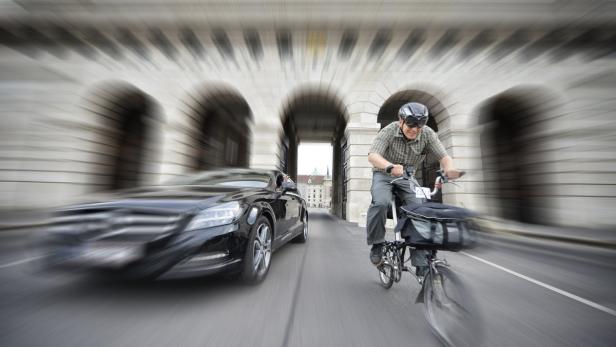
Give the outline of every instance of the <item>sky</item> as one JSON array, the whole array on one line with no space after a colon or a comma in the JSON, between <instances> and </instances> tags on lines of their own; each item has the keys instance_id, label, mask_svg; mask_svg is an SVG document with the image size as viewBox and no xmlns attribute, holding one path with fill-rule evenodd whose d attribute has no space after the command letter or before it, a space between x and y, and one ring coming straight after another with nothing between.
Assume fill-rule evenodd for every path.
<instances>
[{"instance_id":1,"label":"sky","mask_svg":"<svg viewBox=\"0 0 616 347\"><path fill-rule=\"evenodd\" d=\"M331 143L303 143L299 145L298 152L298 174L303 175L308 175L314 173L315 167L320 174L325 175L328 166L329 168L330 176L332 172L332 165L333 149Z\"/></svg>"}]
</instances>

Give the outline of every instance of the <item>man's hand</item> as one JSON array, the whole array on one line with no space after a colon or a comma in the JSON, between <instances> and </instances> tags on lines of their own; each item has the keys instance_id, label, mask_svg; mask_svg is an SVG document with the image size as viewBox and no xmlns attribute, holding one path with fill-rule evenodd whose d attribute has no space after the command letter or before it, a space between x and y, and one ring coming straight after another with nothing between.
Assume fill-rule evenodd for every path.
<instances>
[{"instance_id":1,"label":"man's hand","mask_svg":"<svg viewBox=\"0 0 616 347\"><path fill-rule=\"evenodd\" d=\"M391 175L395 177L401 177L404 173L404 167L401 165L394 165L391 171Z\"/></svg>"}]
</instances>

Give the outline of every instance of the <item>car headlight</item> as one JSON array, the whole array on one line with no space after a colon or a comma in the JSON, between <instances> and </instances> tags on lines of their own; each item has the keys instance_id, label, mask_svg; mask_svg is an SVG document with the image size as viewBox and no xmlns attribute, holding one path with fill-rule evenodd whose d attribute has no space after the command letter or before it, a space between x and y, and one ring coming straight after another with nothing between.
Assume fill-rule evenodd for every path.
<instances>
[{"instance_id":1,"label":"car headlight","mask_svg":"<svg viewBox=\"0 0 616 347\"><path fill-rule=\"evenodd\" d=\"M194 217L185 230L194 230L229 224L235 221L241 215L242 209L239 203L234 201L232 202L226 203L208 208L202 211Z\"/></svg>"}]
</instances>

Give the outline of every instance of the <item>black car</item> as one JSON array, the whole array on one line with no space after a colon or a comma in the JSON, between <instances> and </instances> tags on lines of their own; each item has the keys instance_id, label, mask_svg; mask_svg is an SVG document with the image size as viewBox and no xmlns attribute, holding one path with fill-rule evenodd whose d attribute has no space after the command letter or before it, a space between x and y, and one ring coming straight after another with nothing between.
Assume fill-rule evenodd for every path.
<instances>
[{"instance_id":1,"label":"black car","mask_svg":"<svg viewBox=\"0 0 616 347\"><path fill-rule=\"evenodd\" d=\"M269 269L272 252L289 241L306 242L308 235L308 215L305 202L297 190L295 183L281 172L273 170L227 169L216 171L207 171L184 177L163 185L126 191L110 201L73 206L57 212L42 243L46 252L44 264L50 269L79 269L96 270L131 278L171 278L199 276L222 272L238 275L243 281L257 283L265 277Z\"/></svg>"}]
</instances>

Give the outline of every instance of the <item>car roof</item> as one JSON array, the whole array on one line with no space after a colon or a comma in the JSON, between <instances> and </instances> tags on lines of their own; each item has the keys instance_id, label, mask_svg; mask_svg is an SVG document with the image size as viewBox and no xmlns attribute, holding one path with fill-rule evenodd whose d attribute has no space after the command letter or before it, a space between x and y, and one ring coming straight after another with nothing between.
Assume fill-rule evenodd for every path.
<instances>
[{"instance_id":1,"label":"car roof","mask_svg":"<svg viewBox=\"0 0 616 347\"><path fill-rule=\"evenodd\" d=\"M274 174L278 174L282 173L278 170L266 169L240 168L232 167L230 168L219 168L210 170L202 171L200 172L223 172L243 174L265 174L270 175Z\"/></svg>"},{"instance_id":2,"label":"car roof","mask_svg":"<svg viewBox=\"0 0 616 347\"><path fill-rule=\"evenodd\" d=\"M233 167L229 168L218 168L209 170L197 171L188 173L185 175L193 176L197 176L205 174L213 173L217 173L231 175L235 174L248 175L252 174L263 175L267 175L275 180L277 176L283 174L281 171L272 169L264 169L242 168Z\"/></svg>"}]
</instances>

